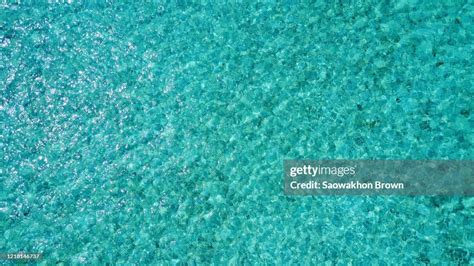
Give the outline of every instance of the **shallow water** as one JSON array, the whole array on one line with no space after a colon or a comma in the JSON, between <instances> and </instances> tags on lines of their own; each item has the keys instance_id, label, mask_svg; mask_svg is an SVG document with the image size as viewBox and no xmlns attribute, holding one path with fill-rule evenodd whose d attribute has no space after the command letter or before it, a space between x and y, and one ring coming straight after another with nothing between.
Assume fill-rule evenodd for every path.
<instances>
[{"instance_id":1,"label":"shallow water","mask_svg":"<svg viewBox=\"0 0 474 266\"><path fill-rule=\"evenodd\" d=\"M90 5L82 4L18 5L2 3L0 27L0 149L1 153L0 182L0 252L44 252L42 263L139 264L181 263L290 264L310 263L317 264L468 264L473 263L473 198L447 197L292 197L283 195L283 159L473 159L473 105L474 5L465 1L400 1L396 3L328 4L320 1L312 5L271 4L181 5L140 4Z\"/></svg>"}]
</instances>

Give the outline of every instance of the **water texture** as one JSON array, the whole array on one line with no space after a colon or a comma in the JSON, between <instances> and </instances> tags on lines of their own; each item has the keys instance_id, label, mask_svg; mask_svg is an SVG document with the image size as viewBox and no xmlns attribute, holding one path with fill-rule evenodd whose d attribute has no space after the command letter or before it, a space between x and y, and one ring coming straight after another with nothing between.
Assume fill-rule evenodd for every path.
<instances>
[{"instance_id":1,"label":"water texture","mask_svg":"<svg viewBox=\"0 0 474 266\"><path fill-rule=\"evenodd\" d=\"M319 196L295 197L283 195L283 159L473 159L474 9L473 1L316 1L310 4L278 3L170 3L86 4L25 4L1 3L0 18L0 252L44 252L40 264L181 264L301 264L352 265L474 264L474 197L381 197Z\"/></svg>"}]
</instances>

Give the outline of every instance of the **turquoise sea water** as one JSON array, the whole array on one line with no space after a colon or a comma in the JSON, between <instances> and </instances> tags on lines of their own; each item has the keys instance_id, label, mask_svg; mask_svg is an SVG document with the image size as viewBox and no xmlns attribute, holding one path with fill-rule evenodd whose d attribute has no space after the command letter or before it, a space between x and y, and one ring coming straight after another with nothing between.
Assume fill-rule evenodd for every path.
<instances>
[{"instance_id":1,"label":"turquoise sea water","mask_svg":"<svg viewBox=\"0 0 474 266\"><path fill-rule=\"evenodd\" d=\"M192 4L188 1L172 3L84 4L0 4L0 252L43 252L42 265L89 263L94 265L113 264L236 264L415 265L424 264L465 265L474 263L474 198L463 197L374 197L324 196L291 197L283 194L283 159L473 159L474 7L473 1L404 1L317 1L305 4L282 3Z\"/></svg>"}]
</instances>

